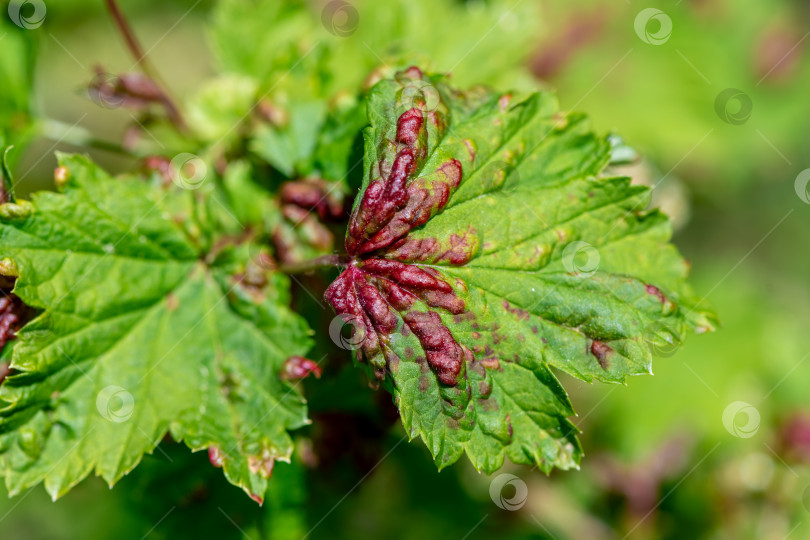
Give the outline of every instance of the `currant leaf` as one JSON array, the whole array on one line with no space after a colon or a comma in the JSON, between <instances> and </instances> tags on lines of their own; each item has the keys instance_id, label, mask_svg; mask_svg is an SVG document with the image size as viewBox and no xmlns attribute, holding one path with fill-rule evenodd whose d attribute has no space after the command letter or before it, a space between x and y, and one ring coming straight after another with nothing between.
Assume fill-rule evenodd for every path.
<instances>
[{"instance_id":1,"label":"currant leaf","mask_svg":"<svg viewBox=\"0 0 810 540\"><path fill-rule=\"evenodd\" d=\"M425 76L418 68L411 68L375 85L368 99L369 126L365 132L365 179L348 227L345 246L352 261L326 292L326 299L361 335L361 352L372 372L392 390L407 432L424 440L440 468L456 461L465 451L476 468L489 472L499 468L506 456L514 462L566 469L577 466L582 453L569 417L575 413L553 370L588 381L622 382L629 375L651 372L651 348L680 338L688 327L702 331L713 329L714 315L698 307L686 282L687 266L671 243L667 217L655 210L647 211L650 191L625 179L602 176L611 154L608 140L592 133L583 115L561 113L551 94L497 94L478 88L463 93L450 87L442 77Z\"/></svg>"},{"instance_id":2,"label":"currant leaf","mask_svg":"<svg viewBox=\"0 0 810 540\"><path fill-rule=\"evenodd\" d=\"M0 257L14 261L18 274L14 291L24 303L39 310L39 314L18 332L11 355L10 374L0 386L0 469L11 495L41 481L55 499L93 471L111 484L133 469L167 435L184 442L193 450L208 450L230 481L261 501L275 460L288 460L294 446L288 431L308 424L305 402L285 375L286 358L305 354L310 345L306 323L288 309L288 282L284 276L254 268L246 247L218 248L214 263L209 258L211 248L220 244L207 241L207 224L191 217L201 213L200 193L152 185L136 177L113 179L83 156L60 156L62 193L42 192L29 201L0 205Z\"/></svg>"}]
</instances>

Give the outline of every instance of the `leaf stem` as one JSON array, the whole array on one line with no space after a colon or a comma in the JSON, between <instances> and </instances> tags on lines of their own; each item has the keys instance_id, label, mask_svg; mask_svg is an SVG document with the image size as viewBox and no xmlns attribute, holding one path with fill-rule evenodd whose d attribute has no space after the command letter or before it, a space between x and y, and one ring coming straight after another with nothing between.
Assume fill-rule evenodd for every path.
<instances>
[{"instance_id":1,"label":"leaf stem","mask_svg":"<svg viewBox=\"0 0 810 540\"><path fill-rule=\"evenodd\" d=\"M294 274L305 273L320 268L331 266L340 266L348 264L349 259L345 256L334 254L330 254L297 263L279 266L279 271L288 274Z\"/></svg>"},{"instance_id":2,"label":"leaf stem","mask_svg":"<svg viewBox=\"0 0 810 540\"><path fill-rule=\"evenodd\" d=\"M109 12L137 65L160 89L162 96L162 100L170 120L181 133L186 134L188 130L187 124L183 118L179 108L170 96L165 83L158 72L149 61L131 26L115 0L104 0Z\"/></svg>"}]
</instances>

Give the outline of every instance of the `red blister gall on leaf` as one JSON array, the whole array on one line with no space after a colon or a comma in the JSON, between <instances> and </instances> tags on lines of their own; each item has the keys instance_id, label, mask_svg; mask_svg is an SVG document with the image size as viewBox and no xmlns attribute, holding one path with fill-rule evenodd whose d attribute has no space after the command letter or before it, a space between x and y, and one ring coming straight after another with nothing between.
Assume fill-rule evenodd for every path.
<instances>
[{"instance_id":1,"label":"red blister gall on leaf","mask_svg":"<svg viewBox=\"0 0 810 540\"><path fill-rule=\"evenodd\" d=\"M400 327L396 313L401 317L405 329L412 332L417 337L425 352L427 361L436 373L441 382L448 385L456 385L465 355L464 350L455 340L436 313L410 310L417 301L421 301L428 306L458 315L464 311L464 302L457 297L450 286L427 269L390 260L372 258L351 264L327 290L325 297L339 313L350 316L363 324L365 339L362 345L363 351L368 358L374 358L381 354L389 359L394 354L387 346L388 336ZM376 364L378 377L382 379L385 375L383 364Z\"/></svg>"},{"instance_id":2,"label":"red blister gall on leaf","mask_svg":"<svg viewBox=\"0 0 810 540\"><path fill-rule=\"evenodd\" d=\"M550 94L496 94L480 88L464 92L449 87L442 77L431 77L413 67L379 83L369 92L364 183L350 217L345 243L349 263L324 296L360 338L360 351L373 372L393 392L402 420L411 437L421 436L442 468L466 453L478 469L495 471L507 456L514 462L538 464L542 469L577 467L581 451L569 418L574 411L552 368L585 380L622 381L629 375L649 372L649 340L663 338L647 335L656 322L681 334L686 327L711 326L712 314L694 307L694 297L685 281L687 267L671 245L666 217L655 211L645 213L650 191L602 173L611 156L608 141L591 133L582 115L562 115ZM581 273L572 259L584 247L597 267Z\"/></svg>"},{"instance_id":3,"label":"red blister gall on leaf","mask_svg":"<svg viewBox=\"0 0 810 540\"><path fill-rule=\"evenodd\" d=\"M24 304L22 300L15 294L11 292L14 286L15 278L0 275L0 350L1 352L9 340L14 339L18 330L30 319L33 314L33 310Z\"/></svg>"},{"instance_id":4,"label":"red blister gall on leaf","mask_svg":"<svg viewBox=\"0 0 810 540\"><path fill-rule=\"evenodd\" d=\"M209 460L211 464L215 467L219 468L223 467L225 459L225 455L219 447L213 446L208 449Z\"/></svg>"},{"instance_id":5,"label":"red blister gall on leaf","mask_svg":"<svg viewBox=\"0 0 810 540\"><path fill-rule=\"evenodd\" d=\"M272 233L272 238L278 258L285 264L294 264L331 251L334 243L334 236L325 223L339 221L347 218L346 198L341 189L315 177L286 182L281 186L279 194L281 218Z\"/></svg>"},{"instance_id":6,"label":"red blister gall on leaf","mask_svg":"<svg viewBox=\"0 0 810 540\"><path fill-rule=\"evenodd\" d=\"M322 370L315 361L299 356L292 356L287 359L283 365L281 375L282 379L290 381L299 380L305 378L311 374L319 379L322 374Z\"/></svg>"},{"instance_id":7,"label":"red blister gall on leaf","mask_svg":"<svg viewBox=\"0 0 810 540\"><path fill-rule=\"evenodd\" d=\"M428 363L444 385L456 385L467 353L435 313L410 310L418 300L428 307L459 315L465 310L464 303L437 271L388 259L417 259L430 253L434 245L429 243L403 249L404 240L410 230L423 225L446 205L452 192L461 184L462 168L459 161L451 159L441 164L430 174L416 178L414 174L422 169L427 154L428 122L437 127L440 137L447 126L444 110L427 111L414 107L402 113L397 120L394 139L383 141L383 157L372 169L372 179L351 216L346 243L347 252L355 259L327 291L325 297L340 314L351 316L362 323L365 337L362 350L374 364L377 377L385 378L385 364L380 358L390 361L395 355L387 344L389 335L400 328L413 333L421 345ZM414 68L405 73L406 78L421 77L421 72Z\"/></svg>"},{"instance_id":8,"label":"red blister gall on leaf","mask_svg":"<svg viewBox=\"0 0 810 540\"><path fill-rule=\"evenodd\" d=\"M19 300L10 296L4 296L0 298L0 351L5 346L6 342L14 336L13 327L17 326L19 322L19 317L16 312L19 304Z\"/></svg>"}]
</instances>

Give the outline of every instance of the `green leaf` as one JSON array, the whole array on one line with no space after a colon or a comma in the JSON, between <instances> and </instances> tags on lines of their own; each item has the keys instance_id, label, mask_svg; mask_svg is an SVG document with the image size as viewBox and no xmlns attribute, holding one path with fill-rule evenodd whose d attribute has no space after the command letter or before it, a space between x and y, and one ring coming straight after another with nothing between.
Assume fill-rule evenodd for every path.
<instances>
[{"instance_id":1,"label":"green leaf","mask_svg":"<svg viewBox=\"0 0 810 540\"><path fill-rule=\"evenodd\" d=\"M536 8L503 0L495 0L470 7L452 0L370 1L309 3L298 0L223 0L217 3L210 32L211 45L224 71L255 80L258 90L257 118L263 110L271 110L273 119L257 128L250 138L250 150L290 179L313 175L342 183L363 156L352 152L366 118L364 107L351 103L384 74L392 74L394 67L429 59L438 70L454 70L454 77L467 81L522 84L531 78L523 64L535 37ZM348 185L357 186L351 177Z\"/></svg>"},{"instance_id":2,"label":"green leaf","mask_svg":"<svg viewBox=\"0 0 810 540\"><path fill-rule=\"evenodd\" d=\"M650 190L602 174L612 152L606 138L593 134L582 114L561 114L551 94L501 95L477 89L464 93L448 87L444 80L412 68L376 85L369 98L364 187L355 204L345 244L353 262L326 292L327 301L362 334L362 350L372 370L392 391L409 435L424 439L440 468L456 461L465 450L475 467L491 473L507 458L544 469L576 467L582 454L569 418L574 413L555 370L588 381L622 382L628 376L651 372L652 348L680 341L687 327L710 331L714 315L697 308L686 280L688 267L671 244L668 219L656 210L647 211Z\"/></svg>"},{"instance_id":3,"label":"green leaf","mask_svg":"<svg viewBox=\"0 0 810 540\"><path fill-rule=\"evenodd\" d=\"M270 89L287 83L292 69L310 61L310 57L323 55L326 63L318 74L326 89L322 95L330 97L341 91L355 93L373 70L385 65L394 66L427 61L436 72L453 71L454 80L468 84L477 83L529 85L532 79L525 64L537 40L537 25L542 13L535 3L516 3L510 0L492 0L470 3L453 0L354 0L350 2L306 2L302 0L220 0L215 7L210 34L212 47L224 71L249 75Z\"/></svg>"},{"instance_id":4,"label":"green leaf","mask_svg":"<svg viewBox=\"0 0 810 540\"><path fill-rule=\"evenodd\" d=\"M322 178L340 183L339 189L344 189L353 193L359 186L362 176L362 163L363 159L362 130L367 124L364 96L356 97L346 97L337 103L327 116L313 151L313 170L307 173L315 173Z\"/></svg>"},{"instance_id":5,"label":"green leaf","mask_svg":"<svg viewBox=\"0 0 810 540\"><path fill-rule=\"evenodd\" d=\"M232 142L241 136L238 126L248 120L255 101L257 89L256 84L251 78L237 75L224 75L209 81L199 89L188 104L188 120L191 127L198 136L206 141L215 143Z\"/></svg>"},{"instance_id":6,"label":"green leaf","mask_svg":"<svg viewBox=\"0 0 810 540\"><path fill-rule=\"evenodd\" d=\"M307 174L312 170L311 159L316 147L318 136L325 119L327 112L326 102L315 99L310 100L296 100L286 104L285 109L289 111L289 121L287 125L281 126L262 125L259 129L255 137L251 142L251 150L268 162L288 178L296 178Z\"/></svg>"},{"instance_id":7,"label":"green leaf","mask_svg":"<svg viewBox=\"0 0 810 540\"><path fill-rule=\"evenodd\" d=\"M209 32L212 47L224 71L252 76L262 85L276 82L273 78L285 72L299 60L302 54L312 46L313 17L302 0L269 1L265 0L225 0L217 2ZM307 48L298 47L298 43L310 41Z\"/></svg>"},{"instance_id":8,"label":"green leaf","mask_svg":"<svg viewBox=\"0 0 810 540\"><path fill-rule=\"evenodd\" d=\"M229 481L261 500L274 460L288 460L294 446L288 432L307 423L305 402L295 388L278 377L287 356L304 354L310 346L306 324L288 309L289 295L286 277L268 273L265 284L249 284L241 277L253 271L244 246L222 251L214 263L207 263L206 223L194 219L197 193L156 187L136 178L113 179L84 157L61 155L59 163L69 171L61 193L43 192L26 201L0 206L0 257L13 259L20 270L14 293L42 312L19 332L10 364L14 372L0 388L0 468L12 495L42 480L51 496L58 497L92 472L112 484L128 472L168 434L195 450L209 450Z\"/></svg>"}]
</instances>

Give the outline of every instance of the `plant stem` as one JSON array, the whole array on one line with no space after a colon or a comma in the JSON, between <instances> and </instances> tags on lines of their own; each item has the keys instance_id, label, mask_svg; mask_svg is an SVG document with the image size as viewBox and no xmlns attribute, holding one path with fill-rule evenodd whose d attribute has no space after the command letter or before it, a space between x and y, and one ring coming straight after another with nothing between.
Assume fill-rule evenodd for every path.
<instances>
[{"instance_id":1,"label":"plant stem","mask_svg":"<svg viewBox=\"0 0 810 540\"><path fill-rule=\"evenodd\" d=\"M115 0L104 0L111 15L138 67L160 87L163 102L170 120L180 132L184 134L188 132L187 124L183 118L179 108L169 94L166 85L158 72L149 61L132 28Z\"/></svg>"},{"instance_id":2,"label":"plant stem","mask_svg":"<svg viewBox=\"0 0 810 540\"><path fill-rule=\"evenodd\" d=\"M295 274L308 272L320 268L331 266L340 266L348 263L348 259L344 256L334 254L330 254L297 263L286 265L281 265L278 270L287 274Z\"/></svg>"}]
</instances>

